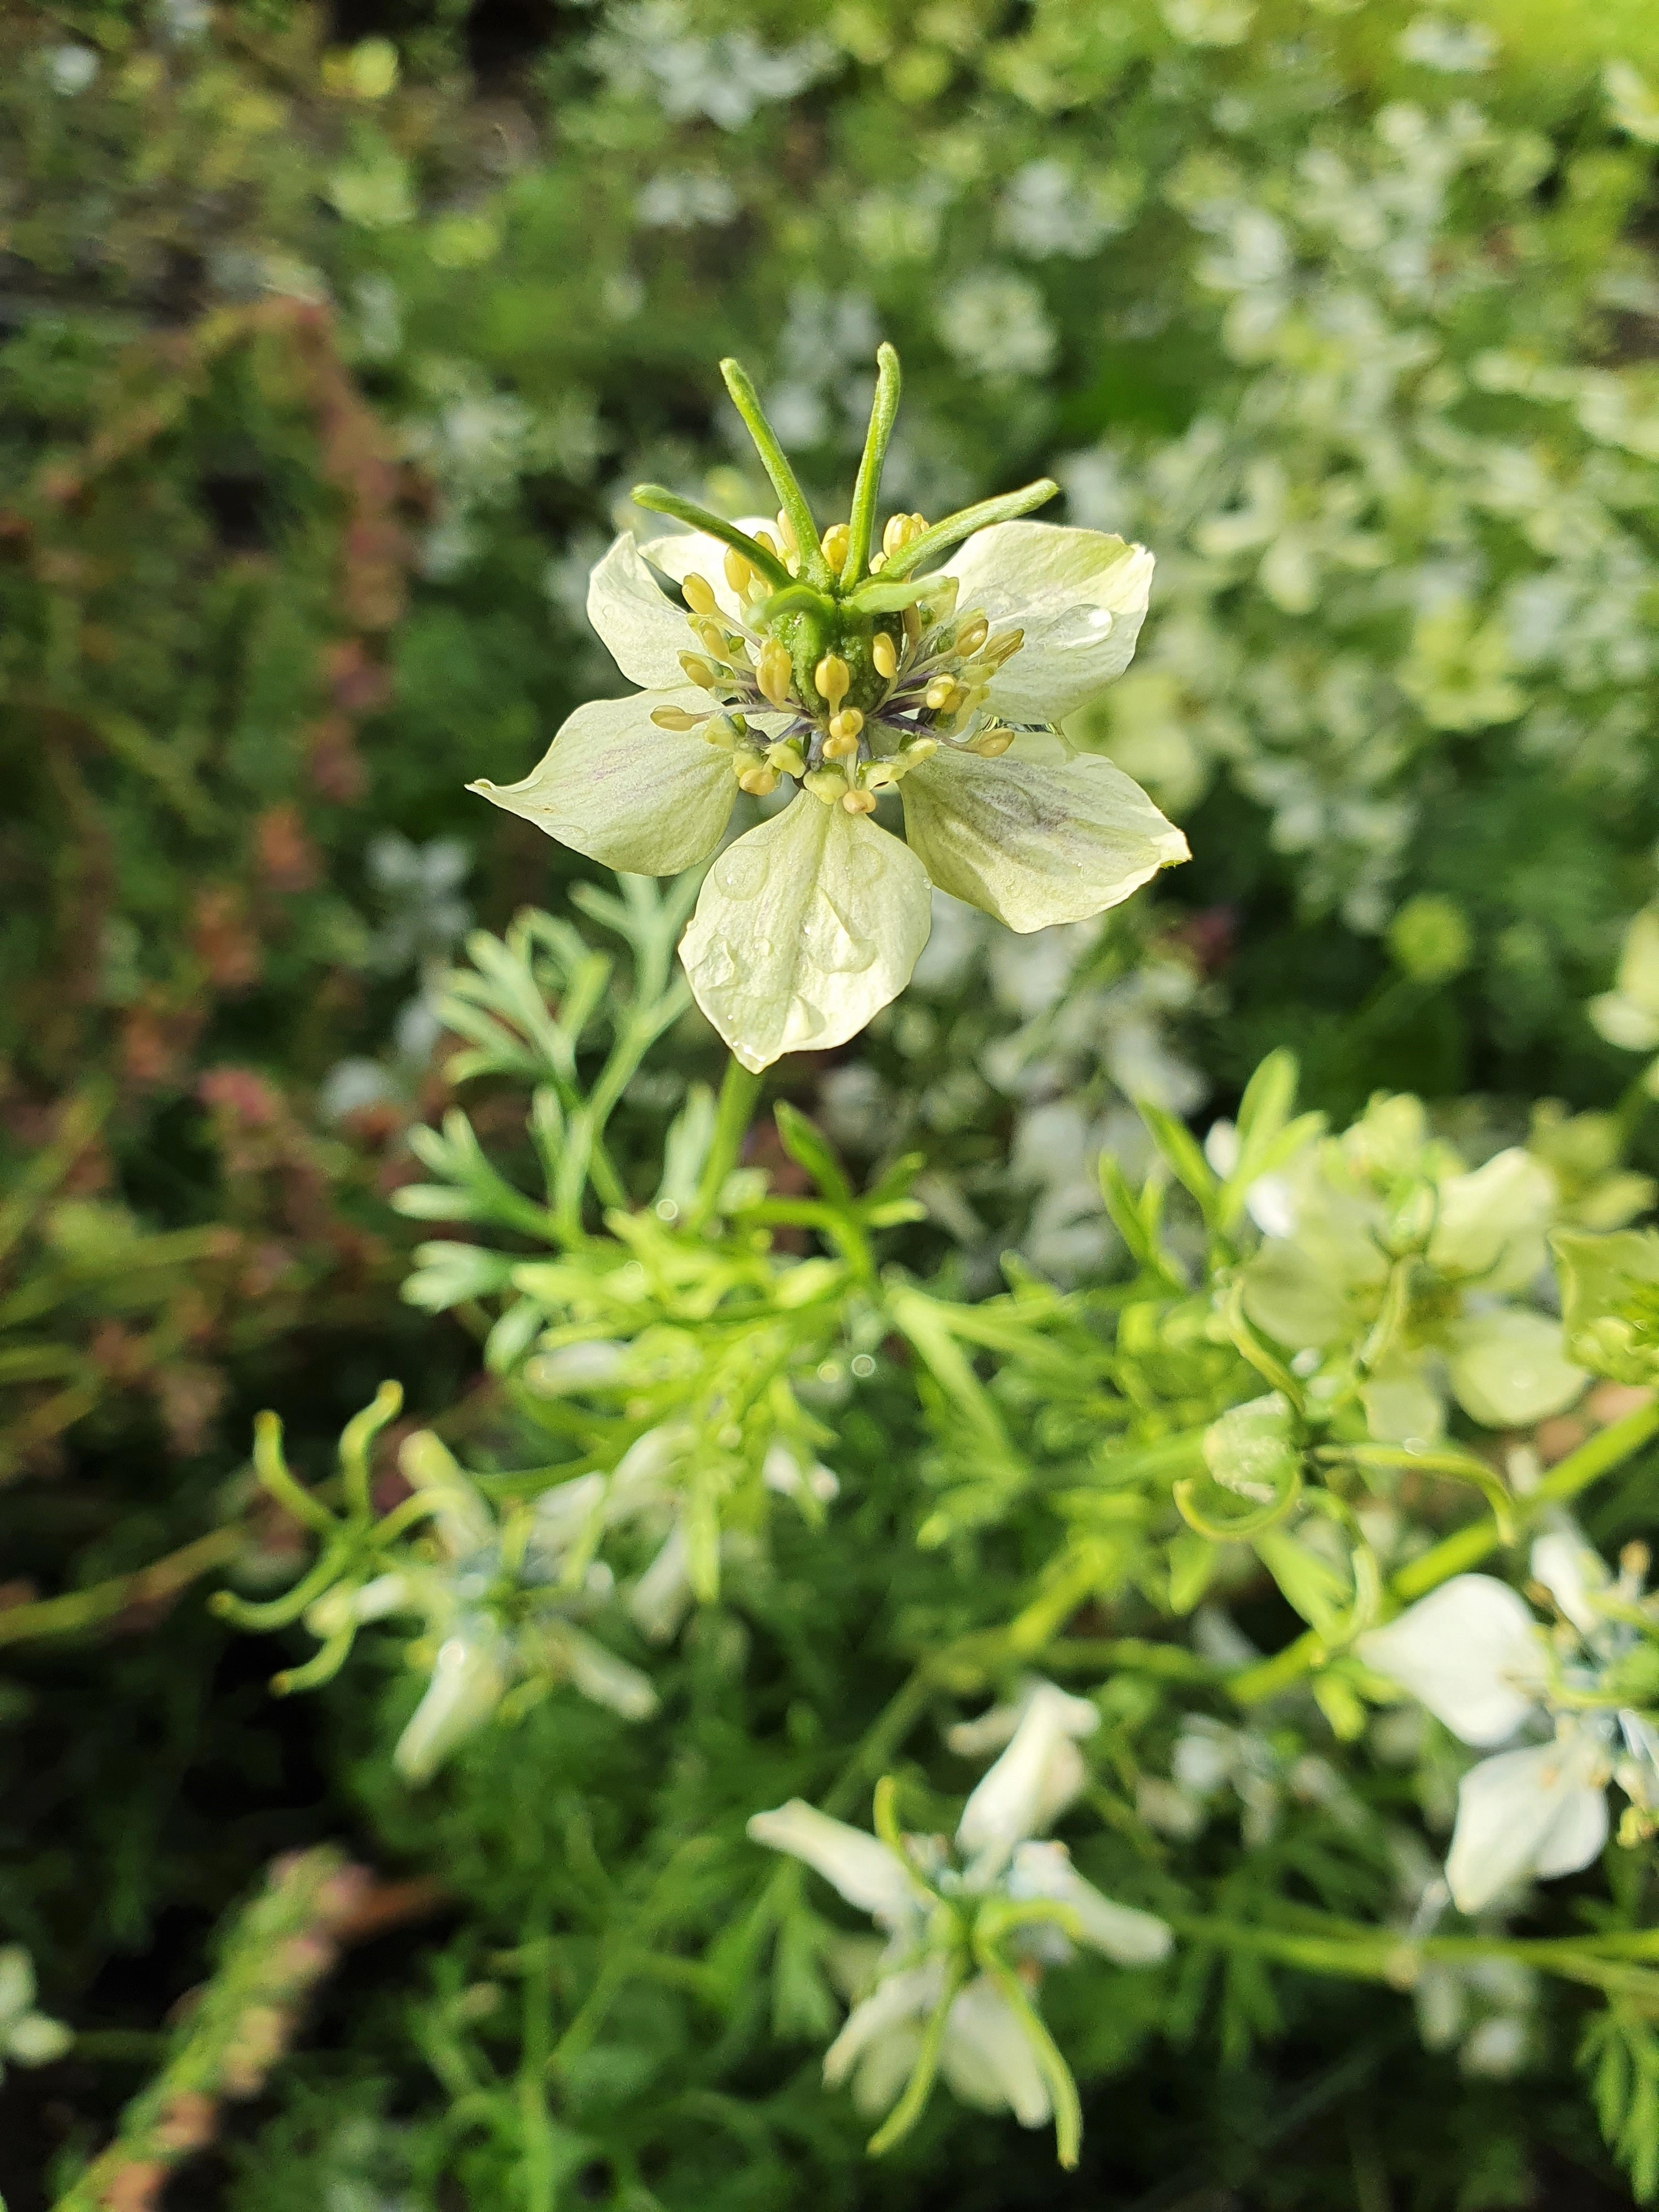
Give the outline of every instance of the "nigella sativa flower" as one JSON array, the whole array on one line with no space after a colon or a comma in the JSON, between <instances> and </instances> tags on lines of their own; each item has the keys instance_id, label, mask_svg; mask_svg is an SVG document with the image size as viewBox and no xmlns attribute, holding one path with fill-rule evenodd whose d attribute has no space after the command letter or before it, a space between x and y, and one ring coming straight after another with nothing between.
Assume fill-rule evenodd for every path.
<instances>
[{"instance_id":1,"label":"nigella sativa flower","mask_svg":"<svg viewBox=\"0 0 1659 2212\"><path fill-rule=\"evenodd\" d=\"M1131 779L1101 757L1078 755L1054 726L1090 702L1128 665L1146 611L1153 561L1146 550L1105 533L1018 520L1058 489L1048 479L928 526L919 514L894 514L873 544L880 469L899 399L898 357L884 345L871 427L848 521L820 533L780 444L738 363L722 368L781 502L775 525L729 522L657 486L636 487L635 501L692 526L641 547L621 537L592 571L589 617L638 695L579 707L537 769L520 784L471 787L588 856L623 872L671 874L707 861L721 845L738 789L763 797L790 784L790 803L718 854L680 952L697 1002L745 1067L761 1069L785 1052L842 1043L904 988L929 933L933 884L1025 932L1097 915L1188 854L1185 840ZM902 840L870 818L891 791L903 801Z\"/></svg>"},{"instance_id":2,"label":"nigella sativa flower","mask_svg":"<svg viewBox=\"0 0 1659 2212\"><path fill-rule=\"evenodd\" d=\"M951 1747L969 1754L1002 1742L1006 1747L968 1799L951 1848L943 1838L901 1835L894 1816L890 1782L877 1790L875 1836L831 1818L799 1800L752 1817L748 1832L756 1841L799 1857L878 1923L888 1937L872 1989L855 2005L824 2057L824 2079L832 2087L850 2080L861 2107L890 2111L870 2148L884 2150L919 2118L938 2073L965 2103L1012 2112L1028 2128L1054 2119L1062 2163L1074 2164L1081 2130L1074 2084L1031 1999L1044 1967L1066 1964L1081 1942L1124 1967L1152 1966L1168 1952L1172 1934L1161 1918L1109 1899L1076 1871L1065 1844L1035 1838L1083 1787L1086 1771L1076 1742L1098 1725L1097 1708L1041 1680L1028 1685L1018 1701L951 1733Z\"/></svg>"},{"instance_id":3,"label":"nigella sativa flower","mask_svg":"<svg viewBox=\"0 0 1659 2212\"><path fill-rule=\"evenodd\" d=\"M1454 1904L1464 1913L1477 1912L1514 1883L1578 1872L1601 1853L1609 1832L1606 1784L1615 1779L1630 1800L1632 1838L1659 1804L1659 1735L1648 1718L1619 1698L1618 1670L1642 1638L1627 1617L1639 1602L1646 1559L1633 1547L1617 1583L1572 1530L1540 1536L1531 1550L1531 1575L1553 1599L1560 1620L1552 1641L1518 1594L1492 1577L1470 1573L1449 1580L1390 1623L1360 1638L1357 1649L1364 1663L1409 1692L1468 1745L1496 1752L1463 1776L1444 1876ZM1498 1750L1516 1736L1547 1737Z\"/></svg>"}]
</instances>

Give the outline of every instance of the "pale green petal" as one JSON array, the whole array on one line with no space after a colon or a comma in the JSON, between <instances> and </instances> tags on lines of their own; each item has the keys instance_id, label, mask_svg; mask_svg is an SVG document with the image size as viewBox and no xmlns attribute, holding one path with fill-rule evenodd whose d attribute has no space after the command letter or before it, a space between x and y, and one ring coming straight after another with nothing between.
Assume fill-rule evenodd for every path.
<instances>
[{"instance_id":1,"label":"pale green petal","mask_svg":"<svg viewBox=\"0 0 1659 2212\"><path fill-rule=\"evenodd\" d=\"M958 610L983 610L995 629L1016 625L1024 632L1024 642L992 683L988 703L999 714L1015 722L1058 721L1091 701L1128 666L1146 611L1154 562L1147 550L1103 532L1019 520L994 526L971 535L946 566L959 579Z\"/></svg>"},{"instance_id":2,"label":"pale green petal","mask_svg":"<svg viewBox=\"0 0 1659 2212\"><path fill-rule=\"evenodd\" d=\"M681 689L588 703L569 716L537 769L520 783L503 787L482 780L467 787L493 804L525 818L562 843L620 872L664 875L676 873L708 857L726 829L737 790L729 756L696 732L664 731L649 719L659 705L705 713L710 703L706 692Z\"/></svg>"},{"instance_id":3,"label":"pale green petal","mask_svg":"<svg viewBox=\"0 0 1659 2212\"><path fill-rule=\"evenodd\" d=\"M1616 992L1598 995L1589 1001L1587 1010L1593 1026L1607 1042L1621 1050L1642 1053L1652 1052L1659 1044L1659 1018L1644 1006Z\"/></svg>"},{"instance_id":4,"label":"pale green petal","mask_svg":"<svg viewBox=\"0 0 1659 2212\"><path fill-rule=\"evenodd\" d=\"M1511 1147L1495 1155L1477 1170L1449 1178L1440 1188L1437 1216L1425 1255L1431 1267L1464 1278L1484 1278L1482 1287L1493 1291L1521 1290L1536 1276L1547 1256L1543 1237L1557 1203L1555 1179L1541 1161L1522 1147Z\"/></svg>"},{"instance_id":5,"label":"pale green petal","mask_svg":"<svg viewBox=\"0 0 1659 2212\"><path fill-rule=\"evenodd\" d=\"M647 689L676 689L684 683L678 655L695 647L684 611L672 602L657 582L632 536L621 534L591 574L586 604L589 621L625 677Z\"/></svg>"},{"instance_id":6,"label":"pale green petal","mask_svg":"<svg viewBox=\"0 0 1659 2212\"><path fill-rule=\"evenodd\" d=\"M1659 908L1650 907L1638 913L1628 927L1615 980L1618 991L1626 1000L1659 1018Z\"/></svg>"},{"instance_id":7,"label":"pale green petal","mask_svg":"<svg viewBox=\"0 0 1659 2212\"><path fill-rule=\"evenodd\" d=\"M697 1003L744 1066L757 1072L787 1052L830 1048L854 1035L905 987L929 933L932 903L925 870L906 846L870 821L804 793L720 854L707 878L679 951Z\"/></svg>"},{"instance_id":8,"label":"pale green petal","mask_svg":"<svg viewBox=\"0 0 1659 2212\"><path fill-rule=\"evenodd\" d=\"M728 549L724 543L701 531L689 531L667 534L647 542L641 550L647 561L678 582L692 573L700 574L711 587L720 607L731 617L740 617L744 609L726 580L724 565ZM775 543L779 533L775 518L750 516L738 519L736 526L753 538L760 531L768 531Z\"/></svg>"},{"instance_id":9,"label":"pale green petal","mask_svg":"<svg viewBox=\"0 0 1659 2212\"><path fill-rule=\"evenodd\" d=\"M1564 1410L1578 1396L1589 1377L1566 1360L1560 1325L1542 1316L1516 1309L1501 1308L1469 1316L1450 1326L1443 1338L1453 1391L1461 1407L1474 1419L1490 1427L1527 1427Z\"/></svg>"},{"instance_id":10,"label":"pale green petal","mask_svg":"<svg viewBox=\"0 0 1659 2212\"><path fill-rule=\"evenodd\" d=\"M1011 755L997 760L943 750L909 772L902 787L908 841L937 886L1023 933L1092 917L1127 897L1162 868L1188 858L1188 842L1134 781L1103 758L1085 755L1059 765L1034 765Z\"/></svg>"},{"instance_id":11,"label":"pale green petal","mask_svg":"<svg viewBox=\"0 0 1659 2212\"><path fill-rule=\"evenodd\" d=\"M1370 1437L1376 1441L1425 1443L1438 1439L1444 1429L1444 1413L1439 1395L1430 1380L1422 1352L1407 1352L1378 1368L1362 1386L1360 1395Z\"/></svg>"}]
</instances>

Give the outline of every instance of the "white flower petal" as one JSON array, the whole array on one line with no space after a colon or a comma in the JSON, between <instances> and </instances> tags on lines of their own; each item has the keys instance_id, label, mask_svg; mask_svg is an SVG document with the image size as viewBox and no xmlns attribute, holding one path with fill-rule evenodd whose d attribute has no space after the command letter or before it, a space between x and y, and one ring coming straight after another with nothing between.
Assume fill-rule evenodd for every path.
<instances>
[{"instance_id":1,"label":"white flower petal","mask_svg":"<svg viewBox=\"0 0 1659 2212\"><path fill-rule=\"evenodd\" d=\"M1544 1234L1557 1204L1555 1181L1543 1163L1521 1147L1511 1147L1494 1156L1476 1170L1449 1178L1440 1186L1437 1217L1426 1255L1431 1267L1455 1275L1486 1278L1483 1286L1494 1291L1519 1290L1531 1282L1546 1259Z\"/></svg>"},{"instance_id":2,"label":"white flower petal","mask_svg":"<svg viewBox=\"0 0 1659 2212\"><path fill-rule=\"evenodd\" d=\"M950 2088L963 2102L987 2111L1011 2110L1023 2127L1042 2126L1051 2118L1051 2100L1027 2035L994 1982L980 1975L959 1993L951 2005L940 2054L940 2069Z\"/></svg>"},{"instance_id":3,"label":"white flower petal","mask_svg":"<svg viewBox=\"0 0 1659 2212\"><path fill-rule=\"evenodd\" d=\"M1465 1776L1460 1788L1456 1823L1445 1874L1456 1907L1464 1913L1478 1912L1508 1886L1529 1876L1547 1877L1577 1871L1596 1856L1607 1837L1607 1816L1604 1790L1592 1779L1599 1763L1599 1746L1582 1731L1553 1743L1508 1752L1481 1762Z\"/></svg>"},{"instance_id":4,"label":"white flower petal","mask_svg":"<svg viewBox=\"0 0 1659 2212\"><path fill-rule=\"evenodd\" d=\"M65 2024L38 2012L29 2014L16 2022L5 2043L5 2053L21 2065L31 2067L49 2064L65 2055L74 2042L73 2032Z\"/></svg>"},{"instance_id":5,"label":"white flower petal","mask_svg":"<svg viewBox=\"0 0 1659 2212\"><path fill-rule=\"evenodd\" d=\"M1610 1579L1606 1565L1576 1531L1557 1530L1539 1537L1531 1548L1529 1565L1532 1577L1549 1591L1564 1618L1582 1632L1589 1633L1601 1625L1602 1617L1590 1600L1590 1591L1605 1589Z\"/></svg>"},{"instance_id":6,"label":"white flower petal","mask_svg":"<svg viewBox=\"0 0 1659 2212\"><path fill-rule=\"evenodd\" d=\"M685 683L678 655L696 648L685 611L672 603L659 586L631 535L623 532L591 573L586 605L589 621L625 678L646 689L678 689Z\"/></svg>"},{"instance_id":7,"label":"white flower petal","mask_svg":"<svg viewBox=\"0 0 1659 2212\"><path fill-rule=\"evenodd\" d=\"M878 1838L826 1815L798 1798L781 1808L755 1814L747 1824L747 1834L757 1843L797 1856L828 1880L847 1900L884 1924L894 1926L915 1911L916 1899L903 1866Z\"/></svg>"},{"instance_id":8,"label":"white flower petal","mask_svg":"<svg viewBox=\"0 0 1659 2212\"><path fill-rule=\"evenodd\" d=\"M679 951L698 1005L744 1066L758 1072L787 1051L828 1048L852 1036L904 988L928 934L932 905L926 872L905 845L869 820L804 794L722 852L708 872Z\"/></svg>"},{"instance_id":9,"label":"white flower petal","mask_svg":"<svg viewBox=\"0 0 1659 2212\"><path fill-rule=\"evenodd\" d=\"M1099 1710L1089 1700L1071 1696L1044 1679L1033 1676L1022 1684L1018 1698L1013 1702L994 1705L973 1721L955 1723L943 1733L947 1747L959 1757L977 1758L1006 1746L1039 1694L1063 1699L1072 1735L1081 1737L1092 1734L1099 1724Z\"/></svg>"},{"instance_id":10,"label":"white flower petal","mask_svg":"<svg viewBox=\"0 0 1659 2212\"><path fill-rule=\"evenodd\" d=\"M1525 1602L1515 1591L1491 1577L1469 1574L1455 1577L1414 1605L1388 1626L1365 1632L1355 1647L1364 1663L1401 1685L1465 1742L1483 1747L1499 1743L1513 1734L1534 1708L1547 1671L1540 1634Z\"/></svg>"},{"instance_id":11,"label":"white flower petal","mask_svg":"<svg viewBox=\"0 0 1659 2212\"><path fill-rule=\"evenodd\" d=\"M1014 625L1024 630L1024 645L1004 665L991 684L988 703L999 714L1014 722L1056 722L1092 699L1127 667L1146 614L1154 564L1152 553L1109 533L1018 520L993 526L971 535L945 566L959 580L958 607L963 613L981 609L995 628Z\"/></svg>"},{"instance_id":12,"label":"white flower petal","mask_svg":"<svg viewBox=\"0 0 1659 2212\"><path fill-rule=\"evenodd\" d=\"M393 1764L408 1782L418 1784L428 1780L456 1747L488 1719L507 1689L508 1658L499 1636L483 1626L451 1635L440 1648L428 1687L394 1748Z\"/></svg>"},{"instance_id":13,"label":"white flower petal","mask_svg":"<svg viewBox=\"0 0 1659 2212\"><path fill-rule=\"evenodd\" d=\"M558 1655L563 1661L573 1685L584 1696L633 1722L650 1717L657 1708L658 1698L652 1682L641 1671L616 1656L595 1638L566 1624L557 1638Z\"/></svg>"},{"instance_id":14,"label":"white flower petal","mask_svg":"<svg viewBox=\"0 0 1659 2212\"><path fill-rule=\"evenodd\" d=\"M1559 1323L1541 1315L1519 1309L1502 1307L1466 1316L1448 1328L1443 1339L1453 1392L1462 1407L1474 1419L1490 1427L1527 1427L1564 1410L1580 1395L1589 1377L1565 1357L1563 1332Z\"/></svg>"},{"instance_id":15,"label":"white flower petal","mask_svg":"<svg viewBox=\"0 0 1659 2212\"><path fill-rule=\"evenodd\" d=\"M0 1947L0 2036L3 2034L9 2024L27 2015L33 2005L36 1990L35 1972L29 1952L22 1945L13 1944Z\"/></svg>"},{"instance_id":16,"label":"white flower petal","mask_svg":"<svg viewBox=\"0 0 1659 2212\"><path fill-rule=\"evenodd\" d=\"M957 1832L957 1842L965 1855L1002 1862L1017 1844L1063 1809L1081 1787L1086 1774L1072 1740L1097 1726L1098 1713L1090 1705L1086 1726L1079 1714L1084 1703L1043 1682L1037 1686L1005 1751L969 1795Z\"/></svg>"},{"instance_id":17,"label":"white flower petal","mask_svg":"<svg viewBox=\"0 0 1659 2212\"><path fill-rule=\"evenodd\" d=\"M838 2087L871 2045L903 2023L932 2011L943 1990L943 1961L936 1958L886 1977L868 1996L855 2006L824 2056L823 2073L827 2086Z\"/></svg>"},{"instance_id":18,"label":"white flower petal","mask_svg":"<svg viewBox=\"0 0 1659 2212\"><path fill-rule=\"evenodd\" d=\"M629 1613L642 1633L653 1643L667 1642L677 1633L693 1602L693 1593L690 1571L690 1545L684 1522L677 1521L650 1565L635 1583L627 1600Z\"/></svg>"},{"instance_id":19,"label":"white flower petal","mask_svg":"<svg viewBox=\"0 0 1659 2212\"><path fill-rule=\"evenodd\" d=\"M1163 868L1188 858L1187 841L1133 780L1102 757L1085 756L1053 765L942 751L910 771L902 785L907 839L937 887L993 915L1018 933L1088 919L1123 901Z\"/></svg>"},{"instance_id":20,"label":"white flower petal","mask_svg":"<svg viewBox=\"0 0 1659 2212\"><path fill-rule=\"evenodd\" d=\"M1052 1842L1021 1843L1013 1854L1007 1884L1009 1894L1018 1899L1048 1899L1071 1907L1084 1940L1119 1965L1127 1967L1153 1965L1168 1954L1173 1940L1172 1930L1160 1917L1109 1899L1077 1871L1064 1844Z\"/></svg>"},{"instance_id":21,"label":"white flower petal","mask_svg":"<svg viewBox=\"0 0 1659 2212\"><path fill-rule=\"evenodd\" d=\"M503 787L483 779L466 787L504 810L520 816L559 842L619 872L663 875L678 872L706 858L718 843L730 815L737 788L729 756L696 732L666 732L650 720L652 709L665 706L700 714L709 709L709 697L701 690L684 688L584 704L567 720L538 767L520 782Z\"/></svg>"}]
</instances>

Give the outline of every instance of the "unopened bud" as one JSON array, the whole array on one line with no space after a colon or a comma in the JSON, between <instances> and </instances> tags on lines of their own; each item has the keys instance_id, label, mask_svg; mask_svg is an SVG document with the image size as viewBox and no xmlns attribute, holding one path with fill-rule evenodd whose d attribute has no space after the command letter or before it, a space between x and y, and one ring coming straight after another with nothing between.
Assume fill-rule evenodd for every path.
<instances>
[{"instance_id":1,"label":"unopened bud","mask_svg":"<svg viewBox=\"0 0 1659 2212\"><path fill-rule=\"evenodd\" d=\"M747 561L734 547L725 551L724 571L729 587L740 598L745 596L755 578L755 573Z\"/></svg>"},{"instance_id":2,"label":"unopened bud","mask_svg":"<svg viewBox=\"0 0 1659 2212\"><path fill-rule=\"evenodd\" d=\"M1014 739L1014 732L1006 728L992 728L982 732L970 741L966 749L981 757L992 758L1000 757L1009 750Z\"/></svg>"},{"instance_id":3,"label":"unopened bud","mask_svg":"<svg viewBox=\"0 0 1659 2212\"><path fill-rule=\"evenodd\" d=\"M782 708L789 702L793 676L793 666L788 651L778 640L769 640L762 649L756 665L756 681L763 696L775 707Z\"/></svg>"},{"instance_id":4,"label":"unopened bud","mask_svg":"<svg viewBox=\"0 0 1659 2212\"><path fill-rule=\"evenodd\" d=\"M872 661L877 673L884 681L891 682L897 672L897 656L891 637L884 632L879 632L874 637L872 646Z\"/></svg>"},{"instance_id":5,"label":"unopened bud","mask_svg":"<svg viewBox=\"0 0 1659 2212\"><path fill-rule=\"evenodd\" d=\"M813 683L821 696L833 710L846 695L850 684L850 672L844 660L834 653L827 653L821 659L814 671Z\"/></svg>"},{"instance_id":6,"label":"unopened bud","mask_svg":"<svg viewBox=\"0 0 1659 2212\"><path fill-rule=\"evenodd\" d=\"M840 802L845 811L855 816L870 814L876 811L878 802L873 793L864 789L849 788L842 796Z\"/></svg>"},{"instance_id":7,"label":"unopened bud","mask_svg":"<svg viewBox=\"0 0 1659 2212\"><path fill-rule=\"evenodd\" d=\"M701 617L712 616L716 611L718 603L714 592L705 579L700 574L690 573L682 580L682 592L687 605L695 615Z\"/></svg>"},{"instance_id":8,"label":"unopened bud","mask_svg":"<svg viewBox=\"0 0 1659 2212\"><path fill-rule=\"evenodd\" d=\"M988 621L983 613L975 613L958 629L955 642L955 649L965 657L975 654L988 635Z\"/></svg>"},{"instance_id":9,"label":"unopened bud","mask_svg":"<svg viewBox=\"0 0 1659 2212\"><path fill-rule=\"evenodd\" d=\"M824 532L821 542L823 553L831 568L838 570L845 564L850 547L850 531L846 524L836 524Z\"/></svg>"},{"instance_id":10,"label":"unopened bud","mask_svg":"<svg viewBox=\"0 0 1659 2212\"><path fill-rule=\"evenodd\" d=\"M721 672L708 661L693 654L683 653L679 657L681 665L690 681L699 688L711 690L718 687L723 680Z\"/></svg>"},{"instance_id":11,"label":"unopened bud","mask_svg":"<svg viewBox=\"0 0 1659 2212\"><path fill-rule=\"evenodd\" d=\"M696 727L707 718L677 708L661 708L652 711L650 718L654 724L666 731L684 732Z\"/></svg>"}]
</instances>

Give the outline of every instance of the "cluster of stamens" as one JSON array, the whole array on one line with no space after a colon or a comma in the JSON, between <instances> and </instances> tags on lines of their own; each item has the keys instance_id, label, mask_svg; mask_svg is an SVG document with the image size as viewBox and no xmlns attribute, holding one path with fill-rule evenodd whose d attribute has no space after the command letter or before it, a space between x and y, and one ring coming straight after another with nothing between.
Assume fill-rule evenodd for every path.
<instances>
[{"instance_id":1,"label":"cluster of stamens","mask_svg":"<svg viewBox=\"0 0 1659 2212\"><path fill-rule=\"evenodd\" d=\"M1018 629L994 635L983 612L957 613L956 578L923 579L913 604L866 624L848 653L829 649L810 664L810 686L769 611L775 588L734 547L724 555L724 579L743 611L735 617L722 607L708 578L692 572L680 584L696 649L679 656L689 682L712 695L708 710L658 708L651 719L677 732L701 728L709 742L729 752L737 781L745 793L765 796L786 776L799 780L816 798L856 815L874 812L879 795L943 746L992 757L1007 750L1015 733L988 720L985 702L993 678L1024 641ZM921 514L891 516L869 568L872 577L927 528ZM801 556L787 517L779 514L776 532L758 531L753 543L797 577ZM823 534L822 552L837 569L848 553L849 526L838 523ZM790 717L784 728L768 737L749 718L772 714Z\"/></svg>"}]
</instances>

